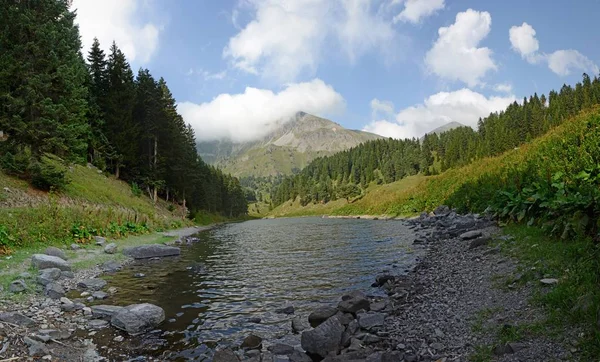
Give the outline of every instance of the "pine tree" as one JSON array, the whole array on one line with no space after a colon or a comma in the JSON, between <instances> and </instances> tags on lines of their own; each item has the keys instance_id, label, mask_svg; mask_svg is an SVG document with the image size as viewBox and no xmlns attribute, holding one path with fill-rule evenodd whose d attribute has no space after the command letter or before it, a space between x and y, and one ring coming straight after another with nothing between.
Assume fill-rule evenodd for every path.
<instances>
[{"instance_id":1,"label":"pine tree","mask_svg":"<svg viewBox=\"0 0 600 362\"><path fill-rule=\"evenodd\" d=\"M87 110L86 68L80 53L81 44L79 38L78 28L74 24L75 14L69 10L68 0L53 0L51 1L4 2L0 9L2 24L0 28L0 122L0 128L8 134L8 140L2 145L8 152L15 152L24 146L29 147L36 158L45 153L52 153L69 160L83 160L86 153L86 135L88 128L85 118Z\"/></svg>"},{"instance_id":2,"label":"pine tree","mask_svg":"<svg viewBox=\"0 0 600 362\"><path fill-rule=\"evenodd\" d=\"M87 117L90 130L88 137L88 161L103 169L106 158L112 158L114 151L108 141L103 131L104 125L104 115L106 99L109 86L108 82L107 63L104 51L101 48L98 39L94 37L94 41L87 58L89 75L87 85L89 91L88 96L88 103L89 105Z\"/></svg>"}]
</instances>

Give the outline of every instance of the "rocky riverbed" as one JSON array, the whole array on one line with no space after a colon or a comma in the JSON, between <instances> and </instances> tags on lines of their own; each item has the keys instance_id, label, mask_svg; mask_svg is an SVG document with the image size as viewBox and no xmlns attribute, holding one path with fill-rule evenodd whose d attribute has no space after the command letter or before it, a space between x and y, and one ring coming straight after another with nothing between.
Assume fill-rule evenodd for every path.
<instances>
[{"instance_id":1,"label":"rocky riverbed","mask_svg":"<svg viewBox=\"0 0 600 362\"><path fill-rule=\"evenodd\" d=\"M354 291L341 296L337 303L316 308L310 314L296 315L292 305L273 312L292 316L288 335L272 341L250 332L240 345L218 346L213 356L214 362L247 361L259 362L362 361L466 361L486 348L495 359L503 361L540 361L577 359L577 350L565 340L560 343L539 336L499 342L498 331L510 332L525 323L532 323L543 317L543 312L529 303L533 288L498 288L498 279L518 278L516 261L504 255L490 242L498 238L506 238L492 220L476 215L459 215L445 207L440 207L434 213L406 221L415 232L414 248L426 249L425 257L407 274L393 274L393 270L386 270L374 277L372 289ZM97 238L97 249L109 255L120 253L130 256L124 261L111 260L91 268L73 272L61 249L48 248L44 254L34 255L30 261L39 271L39 275L23 275L23 280L15 281L8 292L19 293L27 289L38 290L19 298L8 299L0 314L0 358L15 359L71 361L132 360L141 361L163 360L163 357L134 357L145 354L141 346L134 354L122 347L131 341L143 341L146 335L160 329L166 315L161 307L146 303L123 306L110 306L111 295L120 292L115 288L106 288L106 282L98 277L115 271L131 260L177 256L182 251L175 245L146 245L124 250L101 238ZM94 346L94 335L112 328L110 345ZM187 235L193 231L181 231L177 243L192 243L198 240ZM552 278L546 278L545 283L552 287ZM260 318L255 318L248 323L261 323Z\"/></svg>"}]
</instances>

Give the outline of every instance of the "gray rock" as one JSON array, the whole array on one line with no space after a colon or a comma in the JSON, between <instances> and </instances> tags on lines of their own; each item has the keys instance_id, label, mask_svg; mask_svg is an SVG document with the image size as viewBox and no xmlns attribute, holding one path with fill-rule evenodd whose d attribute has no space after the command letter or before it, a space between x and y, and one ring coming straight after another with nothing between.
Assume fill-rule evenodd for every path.
<instances>
[{"instance_id":1,"label":"gray rock","mask_svg":"<svg viewBox=\"0 0 600 362\"><path fill-rule=\"evenodd\" d=\"M288 356L290 362L313 362L313 360L306 354L300 351L296 350L293 353ZM263 361L265 361L264 358Z\"/></svg>"},{"instance_id":2,"label":"gray rock","mask_svg":"<svg viewBox=\"0 0 600 362\"><path fill-rule=\"evenodd\" d=\"M239 362L240 360L236 354L230 349L223 349L225 350L216 351L213 357L213 362Z\"/></svg>"},{"instance_id":3,"label":"gray rock","mask_svg":"<svg viewBox=\"0 0 600 362\"><path fill-rule=\"evenodd\" d=\"M122 266L121 264L115 261L111 260L106 262L101 265L101 269L103 272L112 273L116 272L120 270L121 270Z\"/></svg>"},{"instance_id":4,"label":"gray rock","mask_svg":"<svg viewBox=\"0 0 600 362\"><path fill-rule=\"evenodd\" d=\"M464 233L459 236L462 240L469 240L477 238L482 236L483 234L484 233L480 230L475 230L473 231L469 231Z\"/></svg>"},{"instance_id":5,"label":"gray rock","mask_svg":"<svg viewBox=\"0 0 600 362\"><path fill-rule=\"evenodd\" d=\"M318 308L314 311L308 316L308 321L312 327L316 327L331 317L335 315L338 311L337 309L329 306L324 306Z\"/></svg>"},{"instance_id":6,"label":"gray rock","mask_svg":"<svg viewBox=\"0 0 600 362\"><path fill-rule=\"evenodd\" d=\"M35 336L43 340L47 341L52 339L57 340L66 340L70 338L72 334L72 333L67 330L47 329L40 329Z\"/></svg>"},{"instance_id":7,"label":"gray rock","mask_svg":"<svg viewBox=\"0 0 600 362\"><path fill-rule=\"evenodd\" d=\"M545 285L553 285L558 283L558 279L552 278L543 278L545 279L541 279L540 282L541 283Z\"/></svg>"},{"instance_id":8,"label":"gray rock","mask_svg":"<svg viewBox=\"0 0 600 362\"><path fill-rule=\"evenodd\" d=\"M154 329L164 321L165 317L165 313L163 309L155 305L147 303L139 304L130 305L112 316L111 323L114 327L125 331L131 335L136 335Z\"/></svg>"},{"instance_id":9,"label":"gray rock","mask_svg":"<svg viewBox=\"0 0 600 362\"><path fill-rule=\"evenodd\" d=\"M62 271L61 274L61 278L66 279L73 279L74 277L74 273L70 271Z\"/></svg>"},{"instance_id":10,"label":"gray rock","mask_svg":"<svg viewBox=\"0 0 600 362\"><path fill-rule=\"evenodd\" d=\"M506 354L510 354L514 353L514 352L511 347L507 344L501 344L503 345L498 345L494 347L493 352L496 356L501 356Z\"/></svg>"},{"instance_id":11,"label":"gray rock","mask_svg":"<svg viewBox=\"0 0 600 362\"><path fill-rule=\"evenodd\" d=\"M0 321L9 323L14 324L25 327L29 327L33 326L37 323L30 318L23 315L23 314L16 312L2 312L0 315Z\"/></svg>"},{"instance_id":12,"label":"gray rock","mask_svg":"<svg viewBox=\"0 0 600 362\"><path fill-rule=\"evenodd\" d=\"M109 323L108 321L100 319L93 319L88 321L88 327L92 329L100 329L108 327Z\"/></svg>"},{"instance_id":13,"label":"gray rock","mask_svg":"<svg viewBox=\"0 0 600 362\"><path fill-rule=\"evenodd\" d=\"M449 214L450 214L451 211L449 207L445 205L440 205L442 206L438 206L433 212L436 216L445 216Z\"/></svg>"},{"instance_id":14,"label":"gray rock","mask_svg":"<svg viewBox=\"0 0 600 362\"><path fill-rule=\"evenodd\" d=\"M303 318L299 316L297 316L292 319L291 325L293 333L299 333L305 330L310 328L310 326L308 322Z\"/></svg>"},{"instance_id":15,"label":"gray rock","mask_svg":"<svg viewBox=\"0 0 600 362\"><path fill-rule=\"evenodd\" d=\"M469 246L470 251L472 249L479 248L477 247L488 245L491 240L491 238L487 237L479 237L479 238L472 240Z\"/></svg>"},{"instance_id":16,"label":"gray rock","mask_svg":"<svg viewBox=\"0 0 600 362\"><path fill-rule=\"evenodd\" d=\"M394 276L390 274L381 274L377 276L376 275L375 285L379 287L383 286L386 282L391 281L392 283L395 279L395 276Z\"/></svg>"},{"instance_id":17,"label":"gray rock","mask_svg":"<svg viewBox=\"0 0 600 362\"><path fill-rule=\"evenodd\" d=\"M255 349L259 350L262 349L262 338L258 336L251 334L245 338L241 345L241 348L248 349Z\"/></svg>"},{"instance_id":18,"label":"gray rock","mask_svg":"<svg viewBox=\"0 0 600 362\"><path fill-rule=\"evenodd\" d=\"M50 268L57 268L63 271L69 271L72 269L67 262L59 257L42 254L33 254L31 261L33 266L40 270Z\"/></svg>"},{"instance_id":19,"label":"gray rock","mask_svg":"<svg viewBox=\"0 0 600 362\"><path fill-rule=\"evenodd\" d=\"M29 356L34 357L39 357L47 355L49 353L49 349L48 348L45 344L35 340L29 337L24 337L23 342L28 346L28 350Z\"/></svg>"},{"instance_id":20,"label":"gray rock","mask_svg":"<svg viewBox=\"0 0 600 362\"><path fill-rule=\"evenodd\" d=\"M16 280L12 282L11 283L9 286L9 291L12 293L21 293L26 291L27 290L27 286L24 280L20 279L21 280Z\"/></svg>"},{"instance_id":21,"label":"gray rock","mask_svg":"<svg viewBox=\"0 0 600 362\"><path fill-rule=\"evenodd\" d=\"M288 356L294 353L295 349L295 348L289 345L284 344L280 343L276 343L268 348L268 350L272 352L275 355L281 355Z\"/></svg>"},{"instance_id":22,"label":"gray rock","mask_svg":"<svg viewBox=\"0 0 600 362\"><path fill-rule=\"evenodd\" d=\"M359 290L355 290L353 291L343 295L341 298L343 300L347 300L355 298L367 298L365 294L361 291Z\"/></svg>"},{"instance_id":23,"label":"gray rock","mask_svg":"<svg viewBox=\"0 0 600 362\"><path fill-rule=\"evenodd\" d=\"M99 236L94 236L94 238L96 245L101 246L105 244L106 242L106 238Z\"/></svg>"},{"instance_id":24,"label":"gray rock","mask_svg":"<svg viewBox=\"0 0 600 362\"><path fill-rule=\"evenodd\" d=\"M81 281L77 284L77 287L83 289L88 289L93 291L97 291L100 290L106 286L107 282L104 280L96 278L92 278L94 279L85 279Z\"/></svg>"},{"instance_id":25,"label":"gray rock","mask_svg":"<svg viewBox=\"0 0 600 362\"><path fill-rule=\"evenodd\" d=\"M429 346L437 351L441 351L445 348L443 344L438 342L435 342L433 343Z\"/></svg>"},{"instance_id":26,"label":"gray rock","mask_svg":"<svg viewBox=\"0 0 600 362\"><path fill-rule=\"evenodd\" d=\"M247 319L247 322L249 323L258 324L262 322L261 318L257 317L251 317Z\"/></svg>"},{"instance_id":27,"label":"gray rock","mask_svg":"<svg viewBox=\"0 0 600 362\"><path fill-rule=\"evenodd\" d=\"M71 250L78 250L82 248L77 244L71 244L70 246Z\"/></svg>"},{"instance_id":28,"label":"gray rock","mask_svg":"<svg viewBox=\"0 0 600 362\"><path fill-rule=\"evenodd\" d=\"M60 269L56 268L48 268L46 269L40 270L39 274L37 278L37 283L42 285L45 286L50 283L54 282L60 278L62 273Z\"/></svg>"},{"instance_id":29,"label":"gray rock","mask_svg":"<svg viewBox=\"0 0 600 362\"><path fill-rule=\"evenodd\" d=\"M103 300L109 297L108 293L101 291L96 291L92 293L92 297L97 300Z\"/></svg>"},{"instance_id":30,"label":"gray rock","mask_svg":"<svg viewBox=\"0 0 600 362\"><path fill-rule=\"evenodd\" d=\"M96 318L104 318L108 319L112 318L112 316L124 310L124 307L120 306L106 305L95 305L91 307L92 315Z\"/></svg>"},{"instance_id":31,"label":"gray rock","mask_svg":"<svg viewBox=\"0 0 600 362\"><path fill-rule=\"evenodd\" d=\"M314 329L303 332L301 336L301 345L304 350L310 354L317 355L324 358L330 353L337 353L339 349L344 330L343 326L336 317L331 317Z\"/></svg>"},{"instance_id":32,"label":"gray rock","mask_svg":"<svg viewBox=\"0 0 600 362\"><path fill-rule=\"evenodd\" d=\"M65 297L61 297L63 298L60 298L61 305L60 306L63 311L67 312L71 312L75 310L76 308L74 303L69 299Z\"/></svg>"},{"instance_id":33,"label":"gray rock","mask_svg":"<svg viewBox=\"0 0 600 362\"><path fill-rule=\"evenodd\" d=\"M125 248L122 253L135 259L142 259L158 257L178 256L181 252L180 248L176 247L163 245L159 244L152 244L148 245L145 245L133 247Z\"/></svg>"},{"instance_id":34,"label":"gray rock","mask_svg":"<svg viewBox=\"0 0 600 362\"><path fill-rule=\"evenodd\" d=\"M294 314L295 310L296 309L292 306L286 306L286 307L278 309L275 310L276 313L283 314Z\"/></svg>"},{"instance_id":35,"label":"gray rock","mask_svg":"<svg viewBox=\"0 0 600 362\"><path fill-rule=\"evenodd\" d=\"M45 287L44 294L50 298L53 299L59 299L65 296L65 291L63 287L59 284L55 282L54 282L47 284Z\"/></svg>"},{"instance_id":36,"label":"gray rock","mask_svg":"<svg viewBox=\"0 0 600 362\"><path fill-rule=\"evenodd\" d=\"M104 252L108 254L115 254L117 250L117 244L115 243L109 243L111 244L107 244L104 248Z\"/></svg>"},{"instance_id":37,"label":"gray rock","mask_svg":"<svg viewBox=\"0 0 600 362\"><path fill-rule=\"evenodd\" d=\"M58 248L54 247L47 247L44 252L44 254L57 257L62 259L65 260L67 259L65 254L64 251Z\"/></svg>"},{"instance_id":38,"label":"gray rock","mask_svg":"<svg viewBox=\"0 0 600 362\"><path fill-rule=\"evenodd\" d=\"M361 297L354 297L354 298L343 300L338 304L338 310L347 313L351 313L355 314L362 309L367 311L370 310L370 303L368 299Z\"/></svg>"},{"instance_id":39,"label":"gray rock","mask_svg":"<svg viewBox=\"0 0 600 362\"><path fill-rule=\"evenodd\" d=\"M364 329L368 330L372 329L376 327L382 327L384 323L386 315L382 313L368 312L370 313L364 313L358 314L358 322L360 327Z\"/></svg>"}]
</instances>

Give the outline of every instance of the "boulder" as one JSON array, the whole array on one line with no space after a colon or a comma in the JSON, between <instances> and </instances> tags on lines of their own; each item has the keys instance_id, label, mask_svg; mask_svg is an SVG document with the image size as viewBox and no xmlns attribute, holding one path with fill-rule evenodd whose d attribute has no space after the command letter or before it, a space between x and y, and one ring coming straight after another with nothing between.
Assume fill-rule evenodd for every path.
<instances>
[{"instance_id":1,"label":"boulder","mask_svg":"<svg viewBox=\"0 0 600 362\"><path fill-rule=\"evenodd\" d=\"M481 246L487 245L491 240L491 238L489 237L478 237L480 238L473 239L470 244L469 247L470 250L473 249L477 248Z\"/></svg>"},{"instance_id":2,"label":"boulder","mask_svg":"<svg viewBox=\"0 0 600 362\"><path fill-rule=\"evenodd\" d=\"M368 299L361 297L356 297L351 299L343 300L338 304L338 310L347 313L351 313L355 314L361 309L366 311L370 310L370 303Z\"/></svg>"},{"instance_id":3,"label":"boulder","mask_svg":"<svg viewBox=\"0 0 600 362\"><path fill-rule=\"evenodd\" d=\"M51 256L54 256L62 259L65 260L67 259L65 254L64 251L58 248L54 247L47 247L44 252L44 254Z\"/></svg>"},{"instance_id":4,"label":"boulder","mask_svg":"<svg viewBox=\"0 0 600 362\"><path fill-rule=\"evenodd\" d=\"M92 293L92 297L97 300L102 300L108 298L108 293L101 291L96 291Z\"/></svg>"},{"instance_id":5,"label":"boulder","mask_svg":"<svg viewBox=\"0 0 600 362\"><path fill-rule=\"evenodd\" d=\"M61 285L55 282L54 282L47 284L45 287L44 294L50 298L53 299L59 299L65 296L65 291Z\"/></svg>"},{"instance_id":6,"label":"boulder","mask_svg":"<svg viewBox=\"0 0 600 362\"><path fill-rule=\"evenodd\" d=\"M43 342L47 342L53 339L56 340L65 340L71 337L72 333L67 330L47 329L41 329L35 334L35 338Z\"/></svg>"},{"instance_id":7,"label":"boulder","mask_svg":"<svg viewBox=\"0 0 600 362\"><path fill-rule=\"evenodd\" d=\"M299 333L310 328L310 326L308 322L303 318L299 316L297 316L292 319L291 325L293 333Z\"/></svg>"},{"instance_id":8,"label":"boulder","mask_svg":"<svg viewBox=\"0 0 600 362\"><path fill-rule=\"evenodd\" d=\"M71 312L75 310L76 308L74 303L69 299L65 297L61 297L63 298L60 298L61 305L60 306L63 311L67 312Z\"/></svg>"},{"instance_id":9,"label":"boulder","mask_svg":"<svg viewBox=\"0 0 600 362\"><path fill-rule=\"evenodd\" d=\"M331 317L314 329L303 332L301 336L301 345L304 350L310 354L316 355L324 358L331 353L337 354L339 350L344 329L343 325L339 321L336 317Z\"/></svg>"},{"instance_id":10,"label":"boulder","mask_svg":"<svg viewBox=\"0 0 600 362\"><path fill-rule=\"evenodd\" d=\"M31 259L32 265L38 269L57 268L63 271L70 271L71 269L68 263L64 260L58 257L49 255L41 254L34 254Z\"/></svg>"},{"instance_id":11,"label":"boulder","mask_svg":"<svg viewBox=\"0 0 600 362\"><path fill-rule=\"evenodd\" d=\"M473 230L475 231L470 231L463 233L459 236L462 240L469 240L477 238L482 236L483 234L484 233L480 230Z\"/></svg>"},{"instance_id":12,"label":"boulder","mask_svg":"<svg viewBox=\"0 0 600 362\"><path fill-rule=\"evenodd\" d=\"M288 358L290 362L313 362L313 360L306 354L300 351L296 350L294 350L292 354L288 355ZM265 361L265 359L262 360Z\"/></svg>"},{"instance_id":13,"label":"boulder","mask_svg":"<svg viewBox=\"0 0 600 362\"><path fill-rule=\"evenodd\" d=\"M125 248L122 253L135 259L144 259L158 257L178 256L181 252L180 248L176 247L159 244L152 244L148 245L145 245L133 247Z\"/></svg>"},{"instance_id":14,"label":"boulder","mask_svg":"<svg viewBox=\"0 0 600 362\"><path fill-rule=\"evenodd\" d=\"M216 351L213 357L213 362L239 362L240 360L236 354L230 349L223 349L225 350Z\"/></svg>"},{"instance_id":15,"label":"boulder","mask_svg":"<svg viewBox=\"0 0 600 362\"><path fill-rule=\"evenodd\" d=\"M322 306L317 309L311 313L308 317L309 322L312 327L316 327L331 317L335 315L338 311L337 309L329 306Z\"/></svg>"},{"instance_id":16,"label":"boulder","mask_svg":"<svg viewBox=\"0 0 600 362\"><path fill-rule=\"evenodd\" d=\"M106 238L99 236L94 236L94 238L96 245L101 246L105 244L106 242Z\"/></svg>"},{"instance_id":17,"label":"boulder","mask_svg":"<svg viewBox=\"0 0 600 362\"><path fill-rule=\"evenodd\" d=\"M347 300L355 298L366 298L366 296L363 292L358 290L355 290L353 291L343 295L341 299L343 300Z\"/></svg>"},{"instance_id":18,"label":"boulder","mask_svg":"<svg viewBox=\"0 0 600 362\"><path fill-rule=\"evenodd\" d=\"M62 271L61 274L61 278L66 279L73 279L74 277L74 273L70 271Z\"/></svg>"},{"instance_id":19,"label":"boulder","mask_svg":"<svg viewBox=\"0 0 600 362\"><path fill-rule=\"evenodd\" d=\"M81 281L77 284L77 287L83 289L88 289L93 291L97 291L100 290L106 286L107 282L104 280L96 278L92 278L94 279L85 279Z\"/></svg>"},{"instance_id":20,"label":"boulder","mask_svg":"<svg viewBox=\"0 0 600 362\"><path fill-rule=\"evenodd\" d=\"M267 348L269 351L275 355L286 356L293 354L295 350L292 346L286 344L278 343L277 343Z\"/></svg>"},{"instance_id":21,"label":"boulder","mask_svg":"<svg viewBox=\"0 0 600 362\"><path fill-rule=\"evenodd\" d=\"M262 349L262 338L258 336L251 334L245 338L242 344L241 343L241 348L248 349L255 349L259 350Z\"/></svg>"},{"instance_id":22,"label":"boulder","mask_svg":"<svg viewBox=\"0 0 600 362\"><path fill-rule=\"evenodd\" d=\"M57 268L48 268L46 269L40 270L39 274L37 278L37 283L42 285L45 286L50 283L54 282L60 278L62 274L61 270Z\"/></svg>"},{"instance_id":23,"label":"boulder","mask_svg":"<svg viewBox=\"0 0 600 362\"><path fill-rule=\"evenodd\" d=\"M91 329L102 329L108 327L109 323L108 321L100 319L93 319L88 321L88 327Z\"/></svg>"},{"instance_id":24,"label":"boulder","mask_svg":"<svg viewBox=\"0 0 600 362\"><path fill-rule=\"evenodd\" d=\"M551 285L558 284L558 279L552 278L543 278L545 279L541 279L540 282L541 283L545 285Z\"/></svg>"},{"instance_id":25,"label":"boulder","mask_svg":"<svg viewBox=\"0 0 600 362\"><path fill-rule=\"evenodd\" d=\"M117 244L115 243L109 243L111 244L107 244L104 248L104 252L108 254L115 254L117 250Z\"/></svg>"},{"instance_id":26,"label":"boulder","mask_svg":"<svg viewBox=\"0 0 600 362\"><path fill-rule=\"evenodd\" d=\"M49 354L49 350L47 346L43 343L35 340L29 337L24 337L23 342L28 346L28 350L29 356L34 357L41 357L46 355Z\"/></svg>"},{"instance_id":27,"label":"boulder","mask_svg":"<svg viewBox=\"0 0 600 362\"><path fill-rule=\"evenodd\" d=\"M445 205L440 205L442 206L438 206L433 212L436 216L444 216L448 215L451 211L449 207Z\"/></svg>"},{"instance_id":28,"label":"boulder","mask_svg":"<svg viewBox=\"0 0 600 362\"><path fill-rule=\"evenodd\" d=\"M395 280L395 276L394 276L390 274L381 274L376 277L375 286L380 287L381 287L386 284L385 283L389 281L393 282Z\"/></svg>"},{"instance_id":29,"label":"boulder","mask_svg":"<svg viewBox=\"0 0 600 362\"><path fill-rule=\"evenodd\" d=\"M292 306L286 306L286 307L278 309L275 310L276 313L282 314L286 314L291 315L289 314L294 314L295 310L296 309Z\"/></svg>"},{"instance_id":30,"label":"boulder","mask_svg":"<svg viewBox=\"0 0 600 362\"><path fill-rule=\"evenodd\" d=\"M26 291L27 290L27 286L24 280L20 279L21 280L16 280L12 282L11 283L9 286L9 291L12 293L21 293Z\"/></svg>"},{"instance_id":31,"label":"boulder","mask_svg":"<svg viewBox=\"0 0 600 362\"><path fill-rule=\"evenodd\" d=\"M106 262L101 265L101 270L104 272L109 273L113 273L119 271L122 267L123 266L119 263L115 261L111 260Z\"/></svg>"},{"instance_id":32,"label":"boulder","mask_svg":"<svg viewBox=\"0 0 600 362\"><path fill-rule=\"evenodd\" d=\"M130 305L112 316L111 323L114 327L125 331L131 335L137 335L153 329L155 328L163 322L165 318L165 313L163 309L155 305L147 303L139 304Z\"/></svg>"},{"instance_id":33,"label":"boulder","mask_svg":"<svg viewBox=\"0 0 600 362\"><path fill-rule=\"evenodd\" d=\"M358 322L360 327L367 330L378 327L382 327L384 323L386 315L382 313L368 312L370 313L362 313L358 315Z\"/></svg>"},{"instance_id":34,"label":"boulder","mask_svg":"<svg viewBox=\"0 0 600 362\"><path fill-rule=\"evenodd\" d=\"M29 327L33 326L37 323L30 318L23 315L23 314L16 312L2 312L0 315L0 321L18 325L24 327Z\"/></svg>"},{"instance_id":35,"label":"boulder","mask_svg":"<svg viewBox=\"0 0 600 362\"><path fill-rule=\"evenodd\" d=\"M75 250L73 251L78 250L82 248L77 244L71 244L70 246L71 250Z\"/></svg>"},{"instance_id":36,"label":"boulder","mask_svg":"<svg viewBox=\"0 0 600 362\"><path fill-rule=\"evenodd\" d=\"M124 307L120 306L106 305L95 305L91 307L92 314L94 318L110 319L114 315L124 310Z\"/></svg>"}]
</instances>

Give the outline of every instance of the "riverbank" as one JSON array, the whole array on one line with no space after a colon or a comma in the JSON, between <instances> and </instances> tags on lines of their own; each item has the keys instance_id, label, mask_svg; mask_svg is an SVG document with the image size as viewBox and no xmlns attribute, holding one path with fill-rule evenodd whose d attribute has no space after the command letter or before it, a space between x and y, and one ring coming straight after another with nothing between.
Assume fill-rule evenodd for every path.
<instances>
[{"instance_id":1,"label":"riverbank","mask_svg":"<svg viewBox=\"0 0 600 362\"><path fill-rule=\"evenodd\" d=\"M94 312L86 304L105 299L110 305L110 295L118 292L117 288L110 288L106 291L102 291L103 280L97 277L116 270L131 262L133 258L125 254L122 250L151 245L167 245L185 242L190 236L218 225L218 224L198 227L191 227L144 235L130 237L114 242L98 236L94 242L88 245L73 244L68 251L52 247L44 248L40 246L26 248L15 251L11 256L3 257L1 262L0 280L4 286L0 294L0 333L1 339L0 358L18 360L30 358L37 360L81 361L98 361L102 360L92 339L97 330L107 327L109 322L100 323L98 319L92 319ZM50 254L51 258L38 268L33 265L37 256ZM66 298L66 294L77 297L72 299ZM97 282L99 287L92 286ZM37 269L44 269L41 273Z\"/></svg>"}]
</instances>

